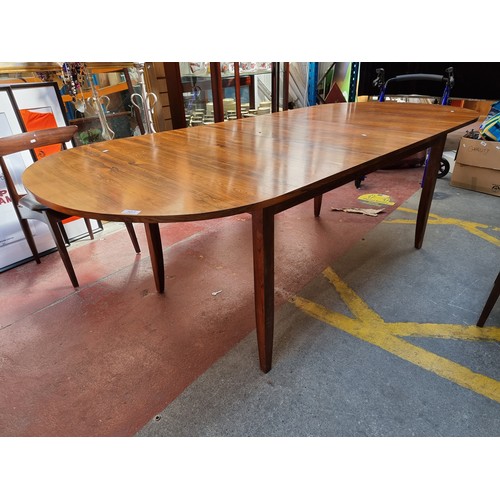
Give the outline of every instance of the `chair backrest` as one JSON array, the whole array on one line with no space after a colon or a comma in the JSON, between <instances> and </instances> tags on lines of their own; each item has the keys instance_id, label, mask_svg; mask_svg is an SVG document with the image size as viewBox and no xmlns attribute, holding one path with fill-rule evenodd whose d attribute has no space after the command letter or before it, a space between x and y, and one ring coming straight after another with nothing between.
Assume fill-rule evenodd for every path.
<instances>
[{"instance_id":1,"label":"chair backrest","mask_svg":"<svg viewBox=\"0 0 500 500\"><path fill-rule=\"evenodd\" d=\"M4 156L40 147L56 144L61 144L64 149L66 142L70 141L78 129L76 125L67 126L40 130L22 133L0 138L0 165L6 182L6 186L13 203L17 205L18 201L25 195L18 192L14 180L4 159Z\"/></svg>"}]
</instances>

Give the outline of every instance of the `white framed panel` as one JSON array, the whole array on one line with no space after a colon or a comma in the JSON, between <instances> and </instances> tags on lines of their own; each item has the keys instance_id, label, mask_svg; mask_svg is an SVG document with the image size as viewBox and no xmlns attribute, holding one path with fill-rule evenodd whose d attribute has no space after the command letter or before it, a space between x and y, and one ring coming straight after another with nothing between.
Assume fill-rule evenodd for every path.
<instances>
[{"instance_id":1,"label":"white framed panel","mask_svg":"<svg viewBox=\"0 0 500 500\"><path fill-rule=\"evenodd\" d=\"M17 263L32 258L32 254L26 241L6 188L5 180L0 172L0 271L11 267ZM11 90L7 87L0 87L0 138L24 132L22 122ZM20 192L24 191L21 179L22 174L27 167L34 162L29 150L3 157ZM54 248L54 242L46 225L40 221L30 220L29 224L38 249L40 253Z\"/></svg>"}]
</instances>

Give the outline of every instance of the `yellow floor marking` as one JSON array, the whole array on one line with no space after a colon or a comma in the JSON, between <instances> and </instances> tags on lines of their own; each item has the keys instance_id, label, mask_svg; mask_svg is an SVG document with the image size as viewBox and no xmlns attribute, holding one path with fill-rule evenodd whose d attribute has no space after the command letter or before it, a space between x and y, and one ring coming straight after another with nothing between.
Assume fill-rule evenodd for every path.
<instances>
[{"instance_id":1,"label":"yellow floor marking","mask_svg":"<svg viewBox=\"0 0 500 500\"><path fill-rule=\"evenodd\" d=\"M500 328L492 327L483 327L442 324L425 324L401 322L397 323L387 323L374 311L351 289L345 284L329 266L323 273L335 288L354 316L354 318L329 310L325 307L298 296L293 297L290 302L307 314L323 322L379 347L401 358L457 384L500 403L500 381L475 372L463 366L408 342L400 337L409 336L470 340L500 341Z\"/></svg>"},{"instance_id":2,"label":"yellow floor marking","mask_svg":"<svg viewBox=\"0 0 500 500\"><path fill-rule=\"evenodd\" d=\"M366 194L359 196L358 199L365 202L369 204L382 205L393 205L395 204L388 195L380 194Z\"/></svg>"},{"instance_id":3,"label":"yellow floor marking","mask_svg":"<svg viewBox=\"0 0 500 500\"><path fill-rule=\"evenodd\" d=\"M455 225L497 246L500 246L500 240L482 230L483 229L488 229L494 231L500 231L500 228L480 223L453 218L445 217L430 213L428 220L428 224L432 224ZM404 224L415 224L415 220L409 219L395 219L389 220L385 219L383 223ZM417 210L404 207L398 207L397 210L403 211L408 213L417 214Z\"/></svg>"}]
</instances>

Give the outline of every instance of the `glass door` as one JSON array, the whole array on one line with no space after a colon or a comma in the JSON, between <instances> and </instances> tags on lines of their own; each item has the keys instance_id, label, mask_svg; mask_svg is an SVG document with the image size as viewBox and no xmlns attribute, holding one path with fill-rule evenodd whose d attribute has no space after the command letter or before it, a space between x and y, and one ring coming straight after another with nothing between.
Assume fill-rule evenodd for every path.
<instances>
[{"instance_id":1,"label":"glass door","mask_svg":"<svg viewBox=\"0 0 500 500\"><path fill-rule=\"evenodd\" d=\"M182 91L182 97L186 126L191 127L198 126L214 122L214 104L211 79L210 62L179 62Z\"/></svg>"}]
</instances>

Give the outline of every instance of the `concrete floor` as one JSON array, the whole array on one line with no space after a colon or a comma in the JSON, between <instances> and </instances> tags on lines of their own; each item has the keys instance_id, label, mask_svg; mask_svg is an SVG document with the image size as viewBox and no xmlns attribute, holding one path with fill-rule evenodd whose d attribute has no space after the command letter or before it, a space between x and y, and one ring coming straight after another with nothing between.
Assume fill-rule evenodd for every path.
<instances>
[{"instance_id":1,"label":"concrete floor","mask_svg":"<svg viewBox=\"0 0 500 500\"><path fill-rule=\"evenodd\" d=\"M414 228L414 214L401 209L416 210L419 192L330 264L327 272L316 277L280 308L276 323L274 368L267 375L260 373L254 361L255 348L253 335L244 339L209 369L139 432L138 436L407 436L500 436L500 303L492 312L484 328L475 325L499 268L498 198L453 188L444 180L439 180L432 213L447 218L445 224L430 224L423 247L419 252L412 247ZM469 231L476 226L468 222L481 222L479 233ZM333 270L335 281L327 279Z\"/></svg>"}]
</instances>

